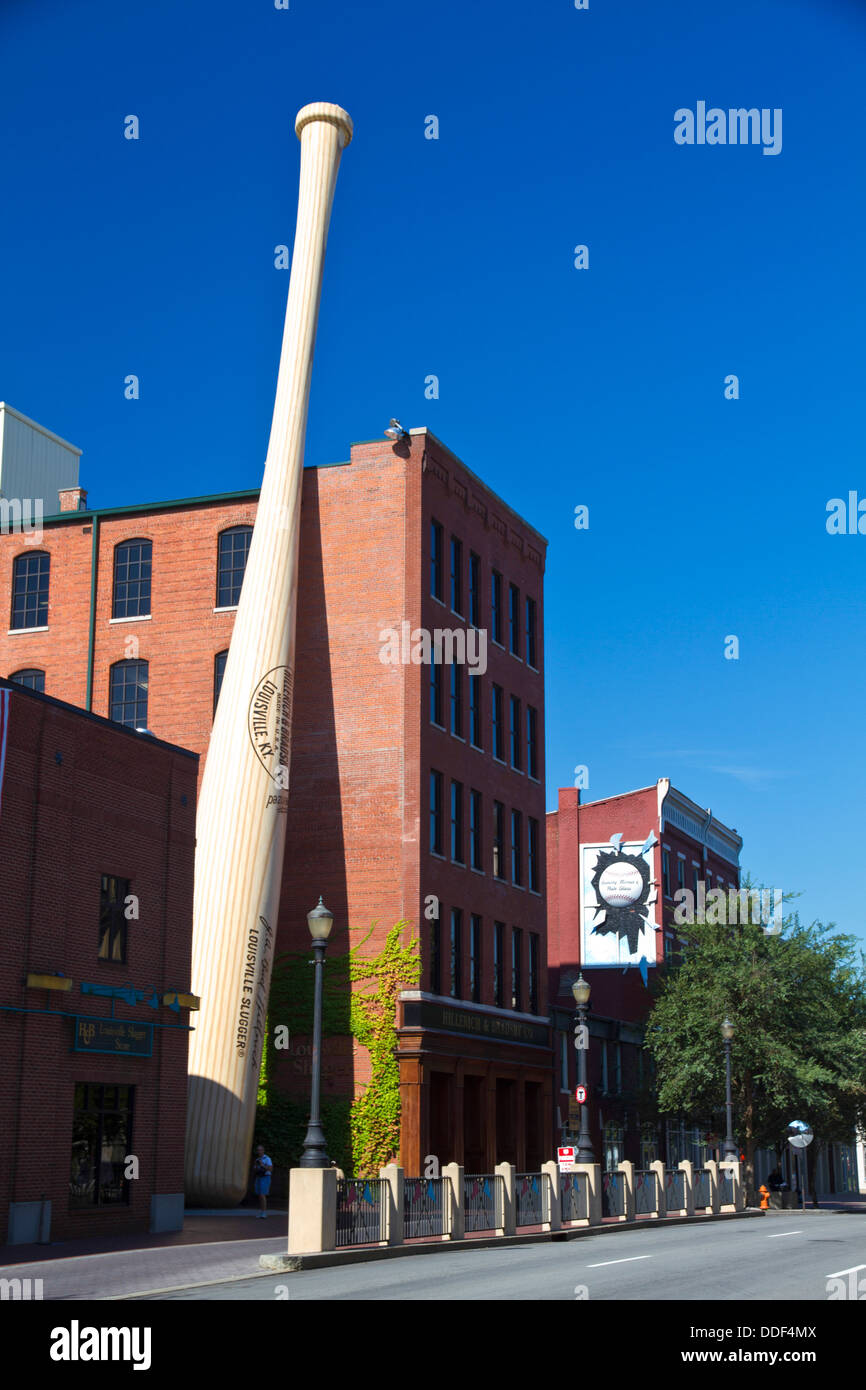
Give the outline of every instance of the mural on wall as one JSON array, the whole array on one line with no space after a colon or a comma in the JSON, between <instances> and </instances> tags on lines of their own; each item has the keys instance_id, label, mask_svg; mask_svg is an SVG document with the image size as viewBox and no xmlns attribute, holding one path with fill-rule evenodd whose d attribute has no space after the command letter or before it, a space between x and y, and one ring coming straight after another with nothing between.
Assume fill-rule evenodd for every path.
<instances>
[{"instance_id":1,"label":"mural on wall","mask_svg":"<svg viewBox=\"0 0 866 1390\"><path fill-rule=\"evenodd\" d=\"M582 962L588 967L638 967L646 984L647 968L656 964L655 934L659 927L655 913L657 894L653 871L653 848L658 842L652 830L643 843L624 843L622 834L613 835L607 845L581 844L582 919Z\"/></svg>"}]
</instances>

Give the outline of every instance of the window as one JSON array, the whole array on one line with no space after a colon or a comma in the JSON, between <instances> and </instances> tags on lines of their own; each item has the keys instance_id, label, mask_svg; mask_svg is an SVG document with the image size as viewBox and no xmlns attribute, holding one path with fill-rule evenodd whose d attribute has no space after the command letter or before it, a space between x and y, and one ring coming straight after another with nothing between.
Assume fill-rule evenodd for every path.
<instances>
[{"instance_id":1,"label":"window","mask_svg":"<svg viewBox=\"0 0 866 1390\"><path fill-rule=\"evenodd\" d=\"M512 929L512 989L511 1008L517 1011L522 1011L522 930L516 928Z\"/></svg>"},{"instance_id":2,"label":"window","mask_svg":"<svg viewBox=\"0 0 866 1390\"><path fill-rule=\"evenodd\" d=\"M664 962L668 964L672 962L674 957L674 939L672 933L666 932L664 938Z\"/></svg>"},{"instance_id":3,"label":"window","mask_svg":"<svg viewBox=\"0 0 866 1390\"><path fill-rule=\"evenodd\" d=\"M463 674L462 667L456 663L451 663L450 688L451 732L455 735L462 738L463 734Z\"/></svg>"},{"instance_id":4,"label":"window","mask_svg":"<svg viewBox=\"0 0 866 1390\"><path fill-rule=\"evenodd\" d=\"M663 848L662 857L662 865L663 887L664 897L671 898L670 850Z\"/></svg>"},{"instance_id":5,"label":"window","mask_svg":"<svg viewBox=\"0 0 866 1390\"><path fill-rule=\"evenodd\" d=\"M431 654L432 658L430 668L430 721L443 728L443 690L442 667L437 659L439 652L434 650Z\"/></svg>"},{"instance_id":6,"label":"window","mask_svg":"<svg viewBox=\"0 0 866 1390\"><path fill-rule=\"evenodd\" d=\"M147 728L148 692L148 662L128 660L117 663L110 669L109 708L109 718L130 728Z\"/></svg>"},{"instance_id":7,"label":"window","mask_svg":"<svg viewBox=\"0 0 866 1390\"><path fill-rule=\"evenodd\" d=\"M535 933L529 933L529 942L528 984L529 1004L529 1013L538 1014L538 973L539 951L539 935Z\"/></svg>"},{"instance_id":8,"label":"window","mask_svg":"<svg viewBox=\"0 0 866 1390\"><path fill-rule=\"evenodd\" d=\"M617 1041L614 1045L614 1088L616 1096L622 1094L622 1047L621 1043Z\"/></svg>"},{"instance_id":9,"label":"window","mask_svg":"<svg viewBox=\"0 0 866 1390\"><path fill-rule=\"evenodd\" d=\"M481 562L479 556L473 552L470 552L469 565L469 623L475 627L480 627L480 617L481 597L480 593L481 581Z\"/></svg>"},{"instance_id":10,"label":"window","mask_svg":"<svg viewBox=\"0 0 866 1390\"><path fill-rule=\"evenodd\" d=\"M214 661L214 694L213 709L215 714L218 702L228 654L227 650L216 654Z\"/></svg>"},{"instance_id":11,"label":"window","mask_svg":"<svg viewBox=\"0 0 866 1390\"><path fill-rule=\"evenodd\" d=\"M451 913L450 942L450 995L455 998L462 998L462 910L458 908L452 908Z\"/></svg>"},{"instance_id":12,"label":"window","mask_svg":"<svg viewBox=\"0 0 866 1390\"><path fill-rule=\"evenodd\" d=\"M121 1204L129 1201L129 1182L124 1176L127 1155L132 1151L133 1086L75 1083L71 1157L69 1206L71 1210Z\"/></svg>"},{"instance_id":13,"label":"window","mask_svg":"<svg viewBox=\"0 0 866 1390\"><path fill-rule=\"evenodd\" d=\"M152 541L137 538L115 546L114 557L113 619L151 615Z\"/></svg>"},{"instance_id":14,"label":"window","mask_svg":"<svg viewBox=\"0 0 866 1390\"><path fill-rule=\"evenodd\" d=\"M13 565L11 629L20 629L47 626L48 608L50 557L45 551L18 556Z\"/></svg>"},{"instance_id":15,"label":"window","mask_svg":"<svg viewBox=\"0 0 866 1390\"><path fill-rule=\"evenodd\" d=\"M511 766L517 770L521 770L522 762L521 754L522 744L521 701L516 696L510 696L510 734Z\"/></svg>"},{"instance_id":16,"label":"window","mask_svg":"<svg viewBox=\"0 0 866 1390\"><path fill-rule=\"evenodd\" d=\"M437 995L441 993L441 943L440 922L438 916L431 920L430 928L431 934L430 957L430 986L431 992Z\"/></svg>"},{"instance_id":17,"label":"window","mask_svg":"<svg viewBox=\"0 0 866 1390\"><path fill-rule=\"evenodd\" d=\"M678 855L677 862L677 885L678 889L683 889L685 885L685 861L684 856Z\"/></svg>"},{"instance_id":18,"label":"window","mask_svg":"<svg viewBox=\"0 0 866 1390\"><path fill-rule=\"evenodd\" d=\"M528 665L537 669L537 605L534 599L527 597L525 605L526 627L526 660Z\"/></svg>"},{"instance_id":19,"label":"window","mask_svg":"<svg viewBox=\"0 0 866 1390\"><path fill-rule=\"evenodd\" d=\"M530 777L538 780L538 717L537 710L527 705L526 716L527 762L527 772Z\"/></svg>"},{"instance_id":20,"label":"window","mask_svg":"<svg viewBox=\"0 0 866 1390\"><path fill-rule=\"evenodd\" d=\"M481 1002L482 938L482 918L476 914L472 914L470 920L470 999L474 1002Z\"/></svg>"},{"instance_id":21,"label":"window","mask_svg":"<svg viewBox=\"0 0 866 1390\"><path fill-rule=\"evenodd\" d=\"M443 602L443 575L442 571L443 565L443 527L433 519L431 523L431 596Z\"/></svg>"},{"instance_id":22,"label":"window","mask_svg":"<svg viewBox=\"0 0 866 1390\"><path fill-rule=\"evenodd\" d=\"M504 943L505 925L500 922L494 922L494 931L493 974L493 984L494 1004L499 1007L503 1007L504 987L503 973L504 969Z\"/></svg>"},{"instance_id":23,"label":"window","mask_svg":"<svg viewBox=\"0 0 866 1390\"><path fill-rule=\"evenodd\" d=\"M692 881L693 885L692 890L695 898L697 898L700 873L700 865L693 863L692 866Z\"/></svg>"},{"instance_id":24,"label":"window","mask_svg":"<svg viewBox=\"0 0 866 1390\"><path fill-rule=\"evenodd\" d=\"M500 686L492 683L492 748L493 756L501 761L504 761L504 728L503 691Z\"/></svg>"},{"instance_id":25,"label":"window","mask_svg":"<svg viewBox=\"0 0 866 1390\"><path fill-rule=\"evenodd\" d=\"M604 1095L609 1094L609 1071L608 1044L607 1040L603 1040L601 1044L601 1088Z\"/></svg>"},{"instance_id":26,"label":"window","mask_svg":"<svg viewBox=\"0 0 866 1390\"><path fill-rule=\"evenodd\" d=\"M483 871L482 803L482 793L473 789L470 793L470 864L473 869Z\"/></svg>"},{"instance_id":27,"label":"window","mask_svg":"<svg viewBox=\"0 0 866 1390\"><path fill-rule=\"evenodd\" d=\"M498 801L494 801L493 808L493 876L499 879L505 879L504 866L504 804Z\"/></svg>"},{"instance_id":28,"label":"window","mask_svg":"<svg viewBox=\"0 0 866 1390\"><path fill-rule=\"evenodd\" d=\"M430 852L438 855L442 855L442 811L443 777L441 772L431 770L430 777Z\"/></svg>"},{"instance_id":29,"label":"window","mask_svg":"<svg viewBox=\"0 0 866 1390\"><path fill-rule=\"evenodd\" d=\"M9 678L11 682L40 693L44 693L45 685L45 671L35 668L29 668L13 673Z\"/></svg>"},{"instance_id":30,"label":"window","mask_svg":"<svg viewBox=\"0 0 866 1390\"><path fill-rule=\"evenodd\" d=\"M491 576L491 630L492 640L502 646L502 575L493 569Z\"/></svg>"},{"instance_id":31,"label":"window","mask_svg":"<svg viewBox=\"0 0 866 1390\"><path fill-rule=\"evenodd\" d=\"M452 611L462 616L463 612L462 550L462 542L452 535L451 542L451 571L450 575L451 605Z\"/></svg>"},{"instance_id":32,"label":"window","mask_svg":"<svg viewBox=\"0 0 866 1390\"><path fill-rule=\"evenodd\" d=\"M124 903L129 894L130 880L103 874L100 883L100 900L98 958L118 962L125 962L127 957L127 922L124 912Z\"/></svg>"},{"instance_id":33,"label":"window","mask_svg":"<svg viewBox=\"0 0 866 1390\"><path fill-rule=\"evenodd\" d=\"M541 892L540 858L539 853L539 823L536 818L528 817L528 869L529 887L532 892Z\"/></svg>"},{"instance_id":34,"label":"window","mask_svg":"<svg viewBox=\"0 0 866 1390\"><path fill-rule=\"evenodd\" d=\"M509 622L510 652L516 656L520 656L520 593L517 585L509 584Z\"/></svg>"},{"instance_id":35,"label":"window","mask_svg":"<svg viewBox=\"0 0 866 1390\"><path fill-rule=\"evenodd\" d=\"M523 882L522 857L522 815L520 811L512 809L511 816L511 844L512 880L515 885L521 886Z\"/></svg>"},{"instance_id":36,"label":"window","mask_svg":"<svg viewBox=\"0 0 866 1390\"><path fill-rule=\"evenodd\" d=\"M479 749L483 749L481 722L482 676L469 674L470 723L470 737L472 745Z\"/></svg>"},{"instance_id":37,"label":"window","mask_svg":"<svg viewBox=\"0 0 866 1390\"><path fill-rule=\"evenodd\" d=\"M252 536L252 527L242 526L223 531L219 536L218 544L217 607L233 607L238 604Z\"/></svg>"},{"instance_id":38,"label":"window","mask_svg":"<svg viewBox=\"0 0 866 1390\"><path fill-rule=\"evenodd\" d=\"M453 861L462 864L464 863L464 833L463 810L463 784L452 780L451 785L451 857Z\"/></svg>"},{"instance_id":39,"label":"window","mask_svg":"<svg viewBox=\"0 0 866 1390\"><path fill-rule=\"evenodd\" d=\"M559 1035L560 1039L560 1089L563 1091L570 1091L568 1061L569 1051L568 1044L569 1040L568 1035L565 1031L561 1031Z\"/></svg>"}]
</instances>

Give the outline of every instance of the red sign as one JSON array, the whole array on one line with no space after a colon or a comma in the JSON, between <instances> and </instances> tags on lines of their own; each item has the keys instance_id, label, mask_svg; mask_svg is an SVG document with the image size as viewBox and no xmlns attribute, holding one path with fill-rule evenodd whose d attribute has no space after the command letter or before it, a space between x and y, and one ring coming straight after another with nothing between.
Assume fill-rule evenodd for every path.
<instances>
[{"instance_id":1,"label":"red sign","mask_svg":"<svg viewBox=\"0 0 866 1390\"><path fill-rule=\"evenodd\" d=\"M557 1149L557 1160L560 1170L565 1171L571 1171L575 1163L575 1151L573 1146L562 1146Z\"/></svg>"},{"instance_id":2,"label":"red sign","mask_svg":"<svg viewBox=\"0 0 866 1390\"><path fill-rule=\"evenodd\" d=\"M580 1104L584 1104L587 1099L587 1088L583 1085L577 1085L575 1092L575 1099Z\"/></svg>"}]
</instances>

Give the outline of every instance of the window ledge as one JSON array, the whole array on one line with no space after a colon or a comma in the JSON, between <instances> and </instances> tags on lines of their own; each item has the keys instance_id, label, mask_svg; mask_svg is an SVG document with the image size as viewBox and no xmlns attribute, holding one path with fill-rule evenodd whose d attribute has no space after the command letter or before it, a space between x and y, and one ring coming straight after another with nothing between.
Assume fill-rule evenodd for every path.
<instances>
[{"instance_id":1,"label":"window ledge","mask_svg":"<svg viewBox=\"0 0 866 1390\"><path fill-rule=\"evenodd\" d=\"M218 606L213 609L213 613L219 613L236 612L239 605L230 605L228 606Z\"/></svg>"},{"instance_id":2,"label":"window ledge","mask_svg":"<svg viewBox=\"0 0 866 1390\"><path fill-rule=\"evenodd\" d=\"M123 618L113 618L109 620L109 625L114 625L140 621L151 620L152 614L143 614L139 615L133 615Z\"/></svg>"}]
</instances>

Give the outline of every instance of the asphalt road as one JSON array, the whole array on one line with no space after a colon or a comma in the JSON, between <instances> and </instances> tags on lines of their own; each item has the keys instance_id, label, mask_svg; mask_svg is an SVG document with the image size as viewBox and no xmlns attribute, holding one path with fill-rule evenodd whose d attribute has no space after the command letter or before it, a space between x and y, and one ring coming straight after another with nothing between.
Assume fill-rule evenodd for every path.
<instances>
[{"instance_id":1,"label":"asphalt road","mask_svg":"<svg viewBox=\"0 0 866 1390\"><path fill-rule=\"evenodd\" d=\"M811 1210L774 1214L764 1218L676 1228L648 1227L614 1235L599 1234L577 1240L414 1256L283 1275L269 1274L207 1287L194 1287L151 1297L155 1300L258 1301L437 1301L512 1300L581 1301L642 1300L747 1302L751 1300L828 1301L828 1277L859 1266L860 1296L866 1298L866 1214ZM741 1309L737 1321L749 1320Z\"/></svg>"}]
</instances>

